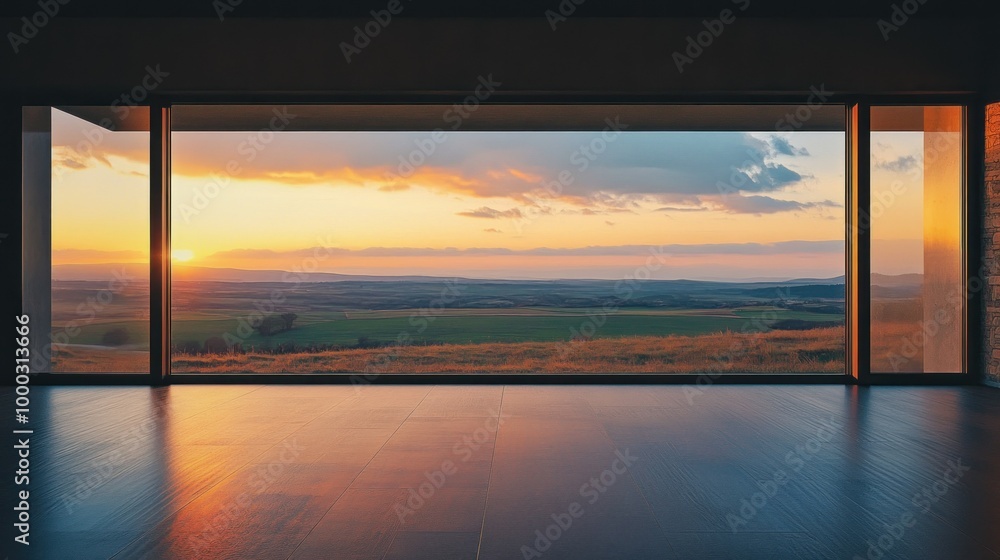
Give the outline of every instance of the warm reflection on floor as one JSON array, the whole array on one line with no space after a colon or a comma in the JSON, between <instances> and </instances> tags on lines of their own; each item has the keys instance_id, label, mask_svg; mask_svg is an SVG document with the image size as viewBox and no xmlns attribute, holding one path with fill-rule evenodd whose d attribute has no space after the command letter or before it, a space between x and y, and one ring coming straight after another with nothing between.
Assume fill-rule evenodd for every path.
<instances>
[{"instance_id":1,"label":"warm reflection on floor","mask_svg":"<svg viewBox=\"0 0 1000 560\"><path fill-rule=\"evenodd\" d=\"M181 386L162 388L35 388L37 475L32 477L34 558L127 558L507 559L516 558L866 558L870 546L888 545L885 558L995 558L1000 550L1000 451L1000 391L981 387L937 388L810 386L713 386L697 392L678 386L381 386ZM970 468L952 485L943 476L949 464L959 461ZM905 514L913 523L900 534L890 530Z\"/></svg>"}]
</instances>

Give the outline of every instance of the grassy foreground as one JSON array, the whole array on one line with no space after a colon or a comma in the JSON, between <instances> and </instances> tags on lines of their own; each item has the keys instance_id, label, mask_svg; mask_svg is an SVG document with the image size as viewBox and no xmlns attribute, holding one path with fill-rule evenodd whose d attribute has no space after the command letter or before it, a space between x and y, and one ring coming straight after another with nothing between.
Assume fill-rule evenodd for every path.
<instances>
[{"instance_id":1,"label":"grassy foreground","mask_svg":"<svg viewBox=\"0 0 1000 560\"><path fill-rule=\"evenodd\" d=\"M149 373L150 355L148 351L141 351L80 347L65 346L53 348L51 362L51 371L63 373Z\"/></svg>"},{"instance_id":2,"label":"grassy foreground","mask_svg":"<svg viewBox=\"0 0 1000 560\"><path fill-rule=\"evenodd\" d=\"M394 346L371 349L354 349L305 353L279 354L255 353L215 355L174 354L173 372L236 373L485 373L556 373L585 372L589 373L794 372L819 373L844 371L844 328L839 326L801 331L776 331L744 334L728 332L697 336L643 336L597 339L575 342L542 342L454 344L423 346Z\"/></svg>"}]
</instances>

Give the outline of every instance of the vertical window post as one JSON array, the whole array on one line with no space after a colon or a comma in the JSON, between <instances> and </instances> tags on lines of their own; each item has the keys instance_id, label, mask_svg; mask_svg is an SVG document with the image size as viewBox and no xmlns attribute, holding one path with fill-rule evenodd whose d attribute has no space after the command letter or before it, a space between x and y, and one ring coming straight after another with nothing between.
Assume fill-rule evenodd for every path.
<instances>
[{"instance_id":1,"label":"vertical window post","mask_svg":"<svg viewBox=\"0 0 1000 560\"><path fill-rule=\"evenodd\" d=\"M848 106L847 162L848 194L847 253L848 257L846 283L848 320L847 318L848 372L857 384L866 385L870 384L870 318L871 314L870 301L870 229L871 225L870 206L870 154L871 142L869 105L862 103L853 103Z\"/></svg>"},{"instance_id":2,"label":"vertical window post","mask_svg":"<svg viewBox=\"0 0 1000 560\"><path fill-rule=\"evenodd\" d=\"M151 384L155 385L167 383L170 371L170 177L170 140L171 126L169 105L153 104L150 109L150 303L150 366Z\"/></svg>"},{"instance_id":3,"label":"vertical window post","mask_svg":"<svg viewBox=\"0 0 1000 560\"><path fill-rule=\"evenodd\" d=\"M22 312L30 316L30 329L31 333L29 349L32 359L30 368L33 373L48 374L51 370L52 336L52 275L51 271L52 177L52 131L51 108L47 106L22 107L22 225L23 253L21 281L22 291Z\"/></svg>"}]
</instances>

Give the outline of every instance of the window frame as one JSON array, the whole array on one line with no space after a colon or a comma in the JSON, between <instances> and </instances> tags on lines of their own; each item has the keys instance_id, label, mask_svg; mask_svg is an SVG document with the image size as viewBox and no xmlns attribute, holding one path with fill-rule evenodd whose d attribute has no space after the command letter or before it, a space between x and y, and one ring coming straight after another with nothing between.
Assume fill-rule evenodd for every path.
<instances>
[{"instance_id":1,"label":"window frame","mask_svg":"<svg viewBox=\"0 0 1000 560\"><path fill-rule=\"evenodd\" d=\"M979 383L982 366L983 334L982 312L983 290L973 293L964 307L964 373L871 373L870 368L870 292L865 271L870 271L870 237L862 230L856 238L845 230L846 350L844 374L752 374L687 374L665 373L641 374L379 374L370 380L359 374L330 373L318 374L172 374L170 370L170 258L170 208L170 116L173 105L306 104L450 104L461 101L468 92L448 94L370 95L262 95L229 93L151 96L147 104L150 109L150 374L44 374L36 376L40 384L134 384L155 386L170 384L224 383L479 384L543 384L571 382L577 384L686 384L702 388L714 384L768 384L772 383L868 385L958 385ZM846 95L833 93L825 104L844 107L846 139L845 198L849 222L857 209L870 206L870 109L877 105L962 105L965 113L962 254L966 279L977 273L982 256L981 203L970 207L970 202L982 201L982 161L985 153L984 134L985 101L969 94L916 95ZM499 93L489 102L566 105L581 104L694 105L721 104L770 105L804 103L809 92L797 94L767 95L675 95L671 96L533 95ZM21 105L101 105L92 98L42 98Z\"/></svg>"}]
</instances>

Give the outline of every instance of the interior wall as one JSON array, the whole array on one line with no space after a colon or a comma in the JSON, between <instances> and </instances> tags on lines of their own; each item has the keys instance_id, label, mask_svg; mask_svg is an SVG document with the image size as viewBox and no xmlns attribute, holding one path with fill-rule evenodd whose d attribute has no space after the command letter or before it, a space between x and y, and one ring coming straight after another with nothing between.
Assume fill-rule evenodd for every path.
<instances>
[{"instance_id":1,"label":"interior wall","mask_svg":"<svg viewBox=\"0 0 1000 560\"><path fill-rule=\"evenodd\" d=\"M29 96L56 93L91 94L110 103L138 87L152 68L162 79L153 92L264 92L390 94L394 92L471 93L482 76L500 82L498 93L590 93L606 95L653 94L768 93L809 94L813 87L838 93L971 92L983 89L983 62L979 39L989 30L984 19L910 19L894 31L879 27L878 19L772 19L743 17L736 7L728 25L699 18L665 19L591 19L572 16L552 26L544 16L530 19L396 19L377 29L375 37L360 36L369 19L112 19L54 18L14 54L10 48L0 49L3 73L17 78L0 82L0 87ZM22 21L0 18L0 29L20 29Z\"/></svg>"},{"instance_id":2,"label":"interior wall","mask_svg":"<svg viewBox=\"0 0 1000 560\"><path fill-rule=\"evenodd\" d=\"M1000 42L987 36L983 38L983 48L984 56L987 61L987 74L986 78L987 88L987 96L990 101L1000 101Z\"/></svg>"},{"instance_id":3,"label":"interior wall","mask_svg":"<svg viewBox=\"0 0 1000 560\"><path fill-rule=\"evenodd\" d=\"M1000 259L1000 102L986 106L986 123L984 184L984 237L983 258L990 271L997 270ZM987 275L984 302L985 338L983 346L985 353L983 361L985 367L984 380L989 384L1000 387L1000 276Z\"/></svg>"},{"instance_id":4,"label":"interior wall","mask_svg":"<svg viewBox=\"0 0 1000 560\"><path fill-rule=\"evenodd\" d=\"M0 268L3 272L0 276L0 287L3 291L4 297L0 297L0 311L14 324L13 317L20 315L22 311L21 256L22 256L21 199L22 110L14 98L6 98L0 93L0 177L4 186L0 193L2 203L0 207ZM16 347L12 338L3 349L13 355ZM13 383L14 375L5 376L6 383Z\"/></svg>"}]
</instances>

